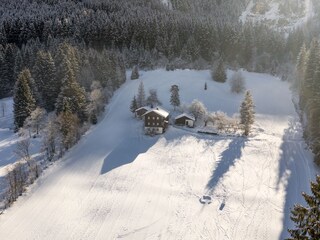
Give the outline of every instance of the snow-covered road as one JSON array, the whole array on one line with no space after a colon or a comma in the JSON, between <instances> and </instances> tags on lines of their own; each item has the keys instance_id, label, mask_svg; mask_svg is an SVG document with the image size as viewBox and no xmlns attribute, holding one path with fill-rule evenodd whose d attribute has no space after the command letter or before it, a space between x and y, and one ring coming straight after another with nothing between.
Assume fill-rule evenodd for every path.
<instances>
[{"instance_id":1,"label":"snow-covered road","mask_svg":"<svg viewBox=\"0 0 320 240\"><path fill-rule=\"evenodd\" d=\"M251 73L245 73L247 87L252 91L256 105L257 119L252 137L248 139L237 137L211 137L195 134L171 127L166 134L153 138L142 135L141 122L134 120L129 112L129 104L138 87L139 81L129 81L117 91L110 104L105 118L96 126L59 162L46 171L36 184L6 212L0 216L0 239L18 240L25 239L175 239L234 239L238 240L257 239L280 239L286 235L286 229L289 225L289 208L296 202L302 202L300 191L309 191L309 181L315 177L316 170L312 162L312 156L306 149L302 139L300 126L292 103L288 84L268 75ZM178 84L182 103L189 103L195 98L202 100L210 111L222 110L230 114L237 112L243 96L235 96L229 92L229 85L212 82L208 71L182 71L166 72L161 69L150 72L142 72L142 78L146 89L155 88L164 106L169 109L169 89L172 84ZM204 195L211 195L213 202L209 205L200 205L199 198ZM203 87L206 81L209 89L204 92Z\"/></svg>"}]
</instances>

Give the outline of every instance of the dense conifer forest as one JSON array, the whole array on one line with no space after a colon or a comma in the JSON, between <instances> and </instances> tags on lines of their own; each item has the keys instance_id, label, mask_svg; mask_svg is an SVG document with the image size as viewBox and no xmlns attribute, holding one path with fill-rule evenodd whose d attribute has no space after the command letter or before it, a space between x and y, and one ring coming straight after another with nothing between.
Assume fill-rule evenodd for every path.
<instances>
[{"instance_id":1,"label":"dense conifer forest","mask_svg":"<svg viewBox=\"0 0 320 240\"><path fill-rule=\"evenodd\" d=\"M230 68L244 68L250 71L263 72L279 75L286 79L293 80L292 72L303 43L308 49L313 38L318 32L316 26L317 16L310 20L307 29L296 28L288 36L266 24L250 22L245 23L239 22L239 17L248 4L249 0L211 1L171 0L167 4L157 0L110 0L106 1L94 0L73 1L69 0L19 0L15 1L3 0L0 9L0 98L11 96L18 93L20 84L17 80L23 71L30 90L35 107L41 107L50 112L55 110L59 114L66 105L83 122L90 119L96 119L96 111L90 110L90 93L93 83L98 83L103 90L107 101L115 90L125 81L125 69L135 66L144 69L152 69L158 67L165 67L169 70L181 68L207 69L223 64ZM312 121L305 104L310 96L306 89L300 89L302 110L306 112L306 136L313 141L318 133L310 129ZM299 2L286 1L283 8L293 9ZM78 107L66 102L66 99L71 99L75 95L78 100ZM317 72L317 68L312 68L309 63L306 72ZM314 8L319 10L319 4L314 0ZM23 125L20 119L16 126L17 129ZM318 155L318 147L313 147L314 152ZM312 78L303 76L304 82ZM311 48L317 48L314 42Z\"/></svg>"}]
</instances>

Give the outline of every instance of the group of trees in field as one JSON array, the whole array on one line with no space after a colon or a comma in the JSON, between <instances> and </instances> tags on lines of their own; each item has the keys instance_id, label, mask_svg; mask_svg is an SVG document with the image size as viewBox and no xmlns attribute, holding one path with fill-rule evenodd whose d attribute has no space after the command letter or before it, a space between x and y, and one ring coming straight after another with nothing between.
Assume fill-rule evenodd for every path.
<instances>
[{"instance_id":1,"label":"group of trees in field","mask_svg":"<svg viewBox=\"0 0 320 240\"><path fill-rule=\"evenodd\" d=\"M154 107L161 106L162 104L158 97L157 90L155 89L149 89L149 94L146 98L146 95L143 82L141 81L138 87L138 91L137 93L133 98L130 105L130 111L133 113L138 109L145 106L148 106L152 108Z\"/></svg>"},{"instance_id":2,"label":"group of trees in field","mask_svg":"<svg viewBox=\"0 0 320 240\"><path fill-rule=\"evenodd\" d=\"M242 130L244 136L249 136L250 132L251 132L253 123L255 118L254 105L253 99L250 91L247 91L243 100L240 107L240 119L236 116L230 117L225 113L220 111L216 112L208 112L204 104L198 100L194 100L188 108L189 113L193 115L196 122L200 122L204 123L204 127L208 127L210 126L219 131L222 132L234 134L240 130Z\"/></svg>"},{"instance_id":3,"label":"group of trees in field","mask_svg":"<svg viewBox=\"0 0 320 240\"><path fill-rule=\"evenodd\" d=\"M113 93L125 80L125 66L121 55L117 52L104 50L100 52L86 47L80 48L64 41L55 47L47 47L41 44L37 48L37 52L31 56L22 50L15 48L14 78L16 77L13 88L13 102L14 130L20 134L22 140L17 144L16 155L20 160L8 169L7 178L8 187L6 194L6 205L10 206L15 199L23 192L27 185L32 183L39 176L42 166L29 155L30 138L41 137L44 161L51 161L60 157L79 140L90 124L97 123L99 115L103 112L105 104L109 100Z\"/></svg>"}]
</instances>

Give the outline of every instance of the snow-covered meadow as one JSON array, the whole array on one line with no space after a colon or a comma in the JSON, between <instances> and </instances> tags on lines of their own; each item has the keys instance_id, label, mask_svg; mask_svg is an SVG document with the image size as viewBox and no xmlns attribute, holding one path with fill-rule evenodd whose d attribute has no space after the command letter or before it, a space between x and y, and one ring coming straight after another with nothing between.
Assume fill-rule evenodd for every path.
<instances>
[{"instance_id":1,"label":"snow-covered meadow","mask_svg":"<svg viewBox=\"0 0 320 240\"><path fill-rule=\"evenodd\" d=\"M252 92L256 107L256 121L251 138L213 136L203 135L170 126L164 135L149 138L143 134L142 122L135 119L129 111L130 100L137 91L139 83L143 81L146 91L152 88L157 89L159 98L165 109L173 110L169 103L171 85L178 84L180 91L180 99L183 104L190 104L194 98L202 101L210 111L223 111L230 115L237 113L244 95L231 94L228 82L224 84L212 82L209 71L178 70L171 72L160 70L142 72L139 80L129 80L117 91L108 107L104 119L96 126L92 127L79 143L68 152L63 158L43 174L34 186L0 217L0 239L238 239L283 239L286 235L286 230L290 225L289 212L294 203L303 202L300 191L309 191L309 181L314 179L316 172L311 153L307 151L301 135L301 128L292 101L288 83L266 74L244 73L247 88ZM212 202L209 206L201 204L198 199L204 195L212 196ZM203 90L206 81L209 90ZM233 72L228 71L229 78Z\"/></svg>"}]
</instances>

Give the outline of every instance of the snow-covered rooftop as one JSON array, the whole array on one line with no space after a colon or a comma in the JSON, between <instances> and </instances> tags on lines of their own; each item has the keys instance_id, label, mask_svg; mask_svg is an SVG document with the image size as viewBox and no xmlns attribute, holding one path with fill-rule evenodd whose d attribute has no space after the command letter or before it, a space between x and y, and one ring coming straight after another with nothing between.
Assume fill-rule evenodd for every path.
<instances>
[{"instance_id":1,"label":"snow-covered rooftop","mask_svg":"<svg viewBox=\"0 0 320 240\"><path fill-rule=\"evenodd\" d=\"M141 107L135 110L136 111L138 111L144 109L148 111L152 110L151 109L149 106L145 106Z\"/></svg>"},{"instance_id":2,"label":"snow-covered rooftop","mask_svg":"<svg viewBox=\"0 0 320 240\"><path fill-rule=\"evenodd\" d=\"M179 116L175 117L175 119L180 119L178 118L186 117L194 121L195 121L195 118L192 116L186 113L182 113L184 114L180 114Z\"/></svg>"},{"instance_id":3,"label":"snow-covered rooftop","mask_svg":"<svg viewBox=\"0 0 320 240\"><path fill-rule=\"evenodd\" d=\"M155 107L157 108L153 108L146 112L143 116L150 113L150 112L154 112L165 118L168 117L169 113L169 112L159 107Z\"/></svg>"}]
</instances>

